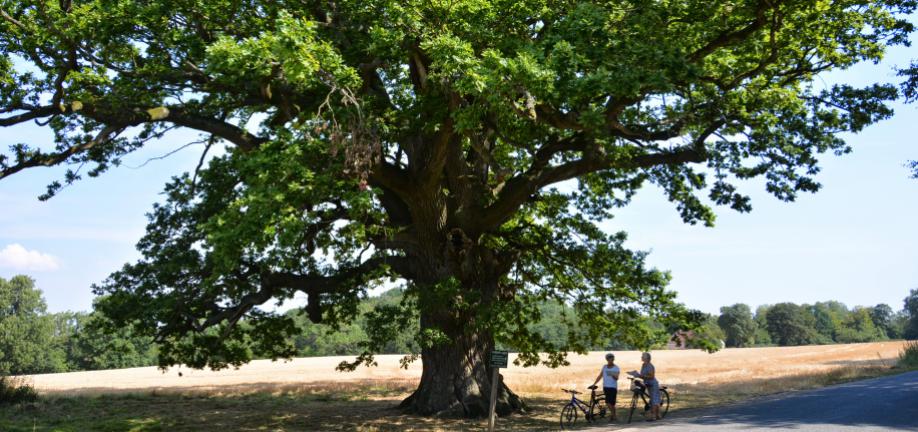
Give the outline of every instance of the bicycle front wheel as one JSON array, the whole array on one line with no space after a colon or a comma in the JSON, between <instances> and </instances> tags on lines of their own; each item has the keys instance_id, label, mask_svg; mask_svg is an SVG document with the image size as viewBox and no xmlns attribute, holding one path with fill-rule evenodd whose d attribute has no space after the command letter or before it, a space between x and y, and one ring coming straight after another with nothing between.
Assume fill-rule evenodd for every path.
<instances>
[{"instance_id":1,"label":"bicycle front wheel","mask_svg":"<svg viewBox=\"0 0 918 432\"><path fill-rule=\"evenodd\" d=\"M661 389L660 392L661 402L660 411L660 416L661 418L665 417L669 409L670 401L670 396L667 390Z\"/></svg>"},{"instance_id":2,"label":"bicycle front wheel","mask_svg":"<svg viewBox=\"0 0 918 432\"><path fill-rule=\"evenodd\" d=\"M577 416L577 411L576 407L572 404L568 404L563 407L561 412L560 421L560 425L562 430L567 429L571 429L576 422Z\"/></svg>"},{"instance_id":3,"label":"bicycle front wheel","mask_svg":"<svg viewBox=\"0 0 918 432\"><path fill-rule=\"evenodd\" d=\"M639 397L637 393L635 393L632 398L627 422L630 424L632 420L633 415L636 409Z\"/></svg>"}]
</instances>

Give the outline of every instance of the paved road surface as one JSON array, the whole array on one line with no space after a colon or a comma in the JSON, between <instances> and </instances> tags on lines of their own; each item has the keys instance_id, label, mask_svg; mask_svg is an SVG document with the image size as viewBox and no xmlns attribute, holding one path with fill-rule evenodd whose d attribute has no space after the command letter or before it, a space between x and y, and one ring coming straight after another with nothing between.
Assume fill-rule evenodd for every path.
<instances>
[{"instance_id":1,"label":"paved road surface","mask_svg":"<svg viewBox=\"0 0 918 432\"><path fill-rule=\"evenodd\" d=\"M765 398L741 404L703 412L696 417L674 418L639 426L639 428L651 432L758 432L784 430L822 432L849 431L918 431L918 371L898 375L861 381L812 390L797 392Z\"/></svg>"}]
</instances>

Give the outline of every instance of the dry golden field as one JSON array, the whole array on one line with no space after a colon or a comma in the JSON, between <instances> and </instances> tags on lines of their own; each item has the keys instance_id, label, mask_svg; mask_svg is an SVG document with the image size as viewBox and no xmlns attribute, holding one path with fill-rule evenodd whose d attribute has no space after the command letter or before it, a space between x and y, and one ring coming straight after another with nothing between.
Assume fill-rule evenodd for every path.
<instances>
[{"instance_id":1,"label":"dry golden field","mask_svg":"<svg viewBox=\"0 0 918 432\"><path fill-rule=\"evenodd\" d=\"M403 371L398 366L399 356L378 356L379 366L350 373L335 372L334 366L347 357L303 358L285 362L256 361L239 369L215 372L175 368L163 372L155 368L146 368L29 376L36 389L50 402L33 408L35 417L63 417L81 425L81 413L62 412L69 406L79 411L82 401L90 401L103 411L91 414L95 419L109 414L112 419L110 430L206 430L481 430L481 421L425 419L401 414L392 408L413 389L420 374L420 362ZM654 361L661 381L672 390L672 407L675 411L741 400L750 397L817 386L892 372L902 341L860 344L794 347L728 349L712 354L695 350L654 352ZM571 355L570 366L557 369L511 367L503 371L507 384L528 400L531 412L499 420L503 430L553 429L564 395L560 390L563 386L585 390L597 374L605 353L598 352L583 356ZM639 353L634 351L615 352L623 371L639 368ZM626 397L619 397L619 406L624 406ZM77 430L64 427L46 430Z\"/></svg>"}]
</instances>

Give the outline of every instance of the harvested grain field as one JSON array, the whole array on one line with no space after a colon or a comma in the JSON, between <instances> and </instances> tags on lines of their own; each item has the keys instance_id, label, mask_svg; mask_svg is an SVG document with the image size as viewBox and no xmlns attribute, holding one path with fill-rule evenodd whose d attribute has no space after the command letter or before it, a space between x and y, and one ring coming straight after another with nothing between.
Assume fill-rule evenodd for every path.
<instances>
[{"instance_id":1,"label":"harvested grain field","mask_svg":"<svg viewBox=\"0 0 918 432\"><path fill-rule=\"evenodd\" d=\"M378 367L361 368L354 372L336 372L334 366L353 357L299 358L287 361L258 360L234 370L212 371L174 367L164 372L154 367L39 375L31 377L37 390L44 393L75 394L150 391L200 392L215 393L296 388L336 388L376 386L396 388L415 383L421 372L420 360L406 370L399 368L399 355L377 355ZM842 368L893 365L903 343L896 341L878 343L784 347L725 349L712 354L697 350L656 351L652 354L661 382L671 386L738 382L753 379L764 379L813 374ZM570 366L554 369L543 367L511 367L502 371L509 386L522 394L556 394L561 387L582 388L592 382L604 360L604 352L595 352L585 356L570 355ZM640 353L636 351L615 352L622 371L640 368Z\"/></svg>"},{"instance_id":2,"label":"harvested grain field","mask_svg":"<svg viewBox=\"0 0 918 432\"><path fill-rule=\"evenodd\" d=\"M405 370L398 368L400 356L378 356L378 366L349 373L335 372L336 364L351 357L301 358L286 362L256 361L237 369L213 372L174 367L164 372L154 368L144 368L31 376L27 378L50 403L7 418L0 416L0 425L15 431L18 424L33 426L36 419L74 426L47 430L85 430L104 420L116 430L148 431L307 430L481 430L483 423L476 420L429 419L401 414L392 408L414 388L421 371L420 361ZM653 352L660 381L671 387L673 410L715 405L763 395L891 373L903 342L816 346L727 349L711 354L695 350ZM604 353L597 352L584 356L572 355L568 366L557 369L511 367L503 371L507 384L529 401L530 413L501 419L501 430L537 430L554 428L562 398L561 387L584 390L597 375ZM639 351L616 352L618 365L625 371L639 368ZM619 405L627 403L620 396Z\"/></svg>"}]
</instances>

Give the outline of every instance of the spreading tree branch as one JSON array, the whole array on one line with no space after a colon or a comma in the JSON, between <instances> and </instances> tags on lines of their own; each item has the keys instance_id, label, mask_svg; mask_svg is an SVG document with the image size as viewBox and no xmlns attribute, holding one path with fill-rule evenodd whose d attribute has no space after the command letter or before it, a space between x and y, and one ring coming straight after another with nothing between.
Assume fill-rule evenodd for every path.
<instances>
[{"instance_id":1,"label":"spreading tree branch","mask_svg":"<svg viewBox=\"0 0 918 432\"><path fill-rule=\"evenodd\" d=\"M221 307L214 305L212 314L195 326L195 330L201 332L208 328L226 321L232 326L253 308L268 301L284 289L293 289L307 294L306 310L310 319L317 323L322 321L322 307L320 299L322 295L348 292L359 286L358 279L387 266L400 275L409 275L409 265L403 257L376 257L368 260L357 266L337 270L333 275L313 274L301 274L289 272L267 272L261 275L261 285L258 291L242 296L233 306Z\"/></svg>"},{"instance_id":2,"label":"spreading tree branch","mask_svg":"<svg viewBox=\"0 0 918 432\"><path fill-rule=\"evenodd\" d=\"M537 191L549 185L583 176L589 173L611 169L621 169L628 170L648 168L661 165L677 165L704 162L707 158L703 145L704 140L718 129L722 123L716 122L704 130L691 144L653 153L645 153L629 157L610 157L599 150L592 139L580 135L548 144L537 152L529 169L522 174L510 179L501 191L496 201L484 210L481 220L485 229L494 229L508 220ZM559 152L572 151L582 151L582 157L556 166L549 163Z\"/></svg>"},{"instance_id":3,"label":"spreading tree branch","mask_svg":"<svg viewBox=\"0 0 918 432\"><path fill-rule=\"evenodd\" d=\"M42 166L53 166L67 161L70 157L110 141L113 136L127 128L147 123L166 122L204 132L228 141L245 151L250 151L267 141L267 138L258 137L239 127L223 120L201 116L187 111L180 106L159 107L156 116L139 108L116 113L105 112L90 104L81 103L76 107L72 104L51 105L31 108L24 113L9 117L0 120L0 126L10 126L32 120L65 114L78 114L102 123L103 127L96 137L84 143L72 146L60 151L44 153L39 152L28 158L9 165L0 166L0 179L28 168Z\"/></svg>"}]
</instances>

